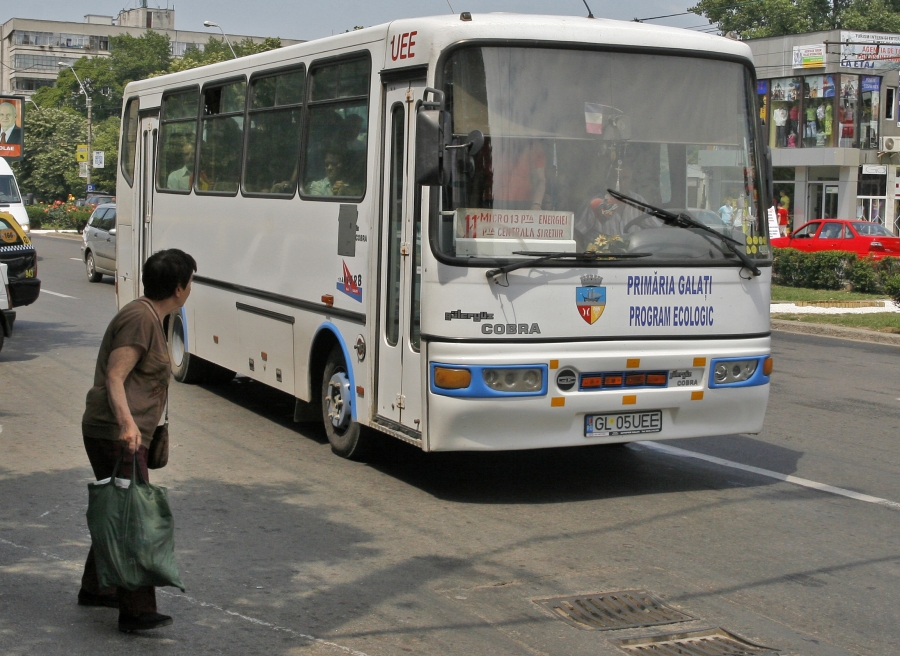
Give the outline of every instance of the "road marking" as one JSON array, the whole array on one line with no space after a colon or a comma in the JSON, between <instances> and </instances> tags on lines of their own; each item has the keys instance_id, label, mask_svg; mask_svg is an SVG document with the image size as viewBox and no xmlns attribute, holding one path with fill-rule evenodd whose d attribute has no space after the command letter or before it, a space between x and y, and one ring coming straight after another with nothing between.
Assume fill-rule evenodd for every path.
<instances>
[{"instance_id":1,"label":"road marking","mask_svg":"<svg viewBox=\"0 0 900 656\"><path fill-rule=\"evenodd\" d=\"M896 510L900 510L900 503L860 493L802 478L739 463L659 443L645 441L636 443L642 447L663 452L678 457L698 459L715 464L748 472L813 489L887 507Z\"/></svg>"},{"instance_id":2,"label":"road marking","mask_svg":"<svg viewBox=\"0 0 900 656\"><path fill-rule=\"evenodd\" d=\"M77 262L82 262L82 259L80 258L69 258L70 260L79 261Z\"/></svg>"},{"instance_id":3,"label":"road marking","mask_svg":"<svg viewBox=\"0 0 900 656\"><path fill-rule=\"evenodd\" d=\"M78 298L60 293L59 293L44 289L41 290L42 293L50 294L59 297L73 299L78 300L76 299Z\"/></svg>"}]
</instances>

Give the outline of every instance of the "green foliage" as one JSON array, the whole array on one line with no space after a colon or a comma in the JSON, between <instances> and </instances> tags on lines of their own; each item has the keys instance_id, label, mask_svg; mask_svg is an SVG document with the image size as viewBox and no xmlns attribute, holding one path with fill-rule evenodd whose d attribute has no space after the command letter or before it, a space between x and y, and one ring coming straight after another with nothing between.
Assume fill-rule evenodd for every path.
<instances>
[{"instance_id":1,"label":"green foliage","mask_svg":"<svg viewBox=\"0 0 900 656\"><path fill-rule=\"evenodd\" d=\"M78 165L75 160L75 152L77 144L86 142L87 130L86 119L72 110L64 109L43 108L29 112L27 127L28 131L26 157L12 165L23 193L34 193L39 200L51 200L65 198L70 194L83 195L85 181L78 177Z\"/></svg>"},{"instance_id":2,"label":"green foliage","mask_svg":"<svg viewBox=\"0 0 900 656\"><path fill-rule=\"evenodd\" d=\"M172 61L168 72L177 72L219 62L228 61L234 58L228 45L224 39L211 38L202 50L192 46L187 49L183 57ZM258 44L247 38L233 44L235 56L241 57L280 48L281 43L279 38L267 37L263 42Z\"/></svg>"},{"instance_id":3,"label":"green foliage","mask_svg":"<svg viewBox=\"0 0 900 656\"><path fill-rule=\"evenodd\" d=\"M886 292L894 302L900 304L900 275L893 275L885 280L884 285L885 294Z\"/></svg>"},{"instance_id":4,"label":"green foliage","mask_svg":"<svg viewBox=\"0 0 900 656\"><path fill-rule=\"evenodd\" d=\"M808 253L794 249L775 249L773 267L773 280L776 284L793 287L834 290L850 285L855 292L874 294L888 293L887 285L889 280L900 279L900 258L888 257L878 261L870 257L859 259L855 253L835 251L824 251Z\"/></svg>"},{"instance_id":5,"label":"green foliage","mask_svg":"<svg viewBox=\"0 0 900 656\"><path fill-rule=\"evenodd\" d=\"M96 189L109 192L115 194L120 124L119 116L112 116L98 124L94 122L93 131L93 142L92 146L94 150L105 151L105 168L92 168L92 182L96 185ZM83 192L78 195L83 196Z\"/></svg>"},{"instance_id":6,"label":"green foliage","mask_svg":"<svg viewBox=\"0 0 900 656\"><path fill-rule=\"evenodd\" d=\"M29 217L36 216L39 226L32 224L33 228L41 227L50 229L69 230L74 229L82 232L95 207L94 205L76 206L74 196L70 195L66 201L58 200L48 204L39 204L29 207Z\"/></svg>"},{"instance_id":7,"label":"green foliage","mask_svg":"<svg viewBox=\"0 0 900 656\"><path fill-rule=\"evenodd\" d=\"M40 204L26 205L26 212L29 218L30 228L33 229L40 229L46 219L45 205Z\"/></svg>"},{"instance_id":8,"label":"green foliage","mask_svg":"<svg viewBox=\"0 0 900 656\"><path fill-rule=\"evenodd\" d=\"M705 17L717 25L723 33L731 32L745 39L803 33L822 30L844 29L885 32L900 32L900 0L760 0L756 2L735 2L731 0L700 0L690 11Z\"/></svg>"}]
</instances>

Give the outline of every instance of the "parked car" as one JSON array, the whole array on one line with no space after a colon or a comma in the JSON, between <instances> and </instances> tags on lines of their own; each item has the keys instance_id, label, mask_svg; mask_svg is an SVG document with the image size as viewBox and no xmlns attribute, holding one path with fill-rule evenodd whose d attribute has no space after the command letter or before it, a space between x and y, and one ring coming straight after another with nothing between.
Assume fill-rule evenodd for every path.
<instances>
[{"instance_id":1,"label":"parked car","mask_svg":"<svg viewBox=\"0 0 900 656\"><path fill-rule=\"evenodd\" d=\"M11 214L22 229L26 233L30 232L30 220L20 194L14 174L8 163L4 158L0 157L0 212L5 212Z\"/></svg>"},{"instance_id":2,"label":"parked car","mask_svg":"<svg viewBox=\"0 0 900 656\"><path fill-rule=\"evenodd\" d=\"M37 256L32 242L13 216L8 212L0 211L0 261L7 265L8 286L10 306L14 308L31 304L38 298L40 291L40 282L37 278Z\"/></svg>"},{"instance_id":3,"label":"parked car","mask_svg":"<svg viewBox=\"0 0 900 656\"><path fill-rule=\"evenodd\" d=\"M107 203L98 206L91 215L83 231L83 260L85 264L87 277L90 282L99 282L105 274L115 276L116 264L116 203Z\"/></svg>"},{"instance_id":4,"label":"parked car","mask_svg":"<svg viewBox=\"0 0 900 656\"><path fill-rule=\"evenodd\" d=\"M107 203L115 203L115 195L108 192L102 192L99 191L95 192L91 192L87 193L85 198L80 198L76 200L76 206L81 207L90 204L95 205L99 205Z\"/></svg>"},{"instance_id":5,"label":"parked car","mask_svg":"<svg viewBox=\"0 0 900 656\"><path fill-rule=\"evenodd\" d=\"M894 236L881 224L860 220L827 219L810 221L785 237L772 239L771 243L774 248L792 248L807 252L835 250L854 252L860 257L872 256L876 260L888 256L900 256L900 238Z\"/></svg>"},{"instance_id":6,"label":"parked car","mask_svg":"<svg viewBox=\"0 0 900 656\"><path fill-rule=\"evenodd\" d=\"M15 311L11 309L10 296L8 289L8 278L7 271L9 266L4 263L0 262L0 350L2 350L3 344L6 338L11 336L16 315Z\"/></svg>"}]
</instances>

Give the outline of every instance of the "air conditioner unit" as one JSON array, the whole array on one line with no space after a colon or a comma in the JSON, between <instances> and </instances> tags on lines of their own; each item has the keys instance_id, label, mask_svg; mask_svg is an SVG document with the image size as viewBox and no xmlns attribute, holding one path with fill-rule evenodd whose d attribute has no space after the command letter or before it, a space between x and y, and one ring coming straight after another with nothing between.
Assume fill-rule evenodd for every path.
<instances>
[{"instance_id":1,"label":"air conditioner unit","mask_svg":"<svg viewBox=\"0 0 900 656\"><path fill-rule=\"evenodd\" d=\"M879 150L882 152L900 152L900 137L880 137L880 146Z\"/></svg>"}]
</instances>

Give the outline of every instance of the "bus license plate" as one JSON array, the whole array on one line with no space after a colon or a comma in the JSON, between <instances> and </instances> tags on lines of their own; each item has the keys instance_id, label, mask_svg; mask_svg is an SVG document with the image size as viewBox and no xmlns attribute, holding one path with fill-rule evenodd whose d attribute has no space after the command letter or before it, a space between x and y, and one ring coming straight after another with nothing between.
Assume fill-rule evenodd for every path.
<instances>
[{"instance_id":1,"label":"bus license plate","mask_svg":"<svg viewBox=\"0 0 900 656\"><path fill-rule=\"evenodd\" d=\"M592 415L587 415L585 421L585 437L601 437L661 432L662 426L662 411L611 413Z\"/></svg>"}]
</instances>

